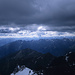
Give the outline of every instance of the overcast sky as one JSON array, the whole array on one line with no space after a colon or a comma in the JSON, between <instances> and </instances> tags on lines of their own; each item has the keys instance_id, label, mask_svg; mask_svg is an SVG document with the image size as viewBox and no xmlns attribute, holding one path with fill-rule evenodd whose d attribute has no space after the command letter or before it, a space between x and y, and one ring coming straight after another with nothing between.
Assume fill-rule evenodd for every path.
<instances>
[{"instance_id":1,"label":"overcast sky","mask_svg":"<svg viewBox=\"0 0 75 75\"><path fill-rule=\"evenodd\" d=\"M27 35L29 36L34 35L38 37L38 35L43 34L41 35L42 37L46 36L59 35L63 36L65 33L65 35L67 34L71 36L75 36L75 0L0 0L0 37L7 36L13 36L13 37L22 35L27 36ZM41 33L39 32L44 31ZM28 35L27 33L28 31Z\"/></svg>"}]
</instances>

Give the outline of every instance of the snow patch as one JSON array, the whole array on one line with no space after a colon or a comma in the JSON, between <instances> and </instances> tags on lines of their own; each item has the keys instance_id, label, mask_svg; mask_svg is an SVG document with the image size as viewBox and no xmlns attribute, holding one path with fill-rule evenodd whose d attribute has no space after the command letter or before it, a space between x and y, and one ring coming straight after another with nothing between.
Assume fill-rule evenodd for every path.
<instances>
[{"instance_id":1,"label":"snow patch","mask_svg":"<svg viewBox=\"0 0 75 75\"><path fill-rule=\"evenodd\" d=\"M69 52L70 55L72 52Z\"/></svg>"},{"instance_id":2,"label":"snow patch","mask_svg":"<svg viewBox=\"0 0 75 75\"><path fill-rule=\"evenodd\" d=\"M13 73L10 75L38 75L32 71L34 70L32 70L26 67L23 71L19 71L15 74Z\"/></svg>"},{"instance_id":3,"label":"snow patch","mask_svg":"<svg viewBox=\"0 0 75 75\"><path fill-rule=\"evenodd\" d=\"M66 55L65 59L68 63L68 60L69 56L67 56Z\"/></svg>"}]
</instances>

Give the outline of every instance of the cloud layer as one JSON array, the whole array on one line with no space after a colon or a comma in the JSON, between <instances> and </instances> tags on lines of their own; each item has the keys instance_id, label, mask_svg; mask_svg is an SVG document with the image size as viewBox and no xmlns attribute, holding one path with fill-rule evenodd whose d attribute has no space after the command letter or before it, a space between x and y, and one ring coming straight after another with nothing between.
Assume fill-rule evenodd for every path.
<instances>
[{"instance_id":1,"label":"cloud layer","mask_svg":"<svg viewBox=\"0 0 75 75\"><path fill-rule=\"evenodd\" d=\"M37 28L40 26L44 26L46 29L46 31L53 31L62 32L66 33L64 32L73 33L74 35L75 29L75 0L0 0L0 31L1 35L3 33L15 33L15 34L20 31L23 30L33 31L37 31ZM4 29L1 28L3 27Z\"/></svg>"},{"instance_id":2,"label":"cloud layer","mask_svg":"<svg viewBox=\"0 0 75 75\"><path fill-rule=\"evenodd\" d=\"M51 38L54 37L52 38L59 37L75 37L75 32L70 33L72 32L63 32L53 31L47 30L47 28L43 26L39 26L37 29L38 30L31 30L17 27L16 28L10 27L1 27L0 30L0 38L39 38L37 39L44 38Z\"/></svg>"}]
</instances>

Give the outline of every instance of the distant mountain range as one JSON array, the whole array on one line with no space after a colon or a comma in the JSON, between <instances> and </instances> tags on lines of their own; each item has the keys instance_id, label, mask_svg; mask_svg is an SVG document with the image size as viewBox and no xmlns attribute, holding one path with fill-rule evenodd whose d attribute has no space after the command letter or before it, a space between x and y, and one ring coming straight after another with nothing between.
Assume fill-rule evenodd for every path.
<instances>
[{"instance_id":1,"label":"distant mountain range","mask_svg":"<svg viewBox=\"0 0 75 75\"><path fill-rule=\"evenodd\" d=\"M75 39L68 39L64 38L62 39L49 39L51 40L47 39L34 40L28 41L22 40L18 40L7 44L0 47L0 58L1 58L9 54L11 54L23 49L29 48L37 51L43 53L48 53L48 52L55 56L62 56L68 52L71 51L75 51Z\"/></svg>"},{"instance_id":2,"label":"distant mountain range","mask_svg":"<svg viewBox=\"0 0 75 75\"><path fill-rule=\"evenodd\" d=\"M56 57L52 55L49 53L43 54L31 49L27 48L27 49L20 50L12 54L7 56L2 59L0 59L0 74L3 75L9 75L14 72L16 73L19 71L15 71L15 69L18 65L21 66L25 65L27 67L33 70L34 72L39 73L43 72L44 75L75 75L75 52L70 52L64 55L65 56Z\"/></svg>"}]
</instances>

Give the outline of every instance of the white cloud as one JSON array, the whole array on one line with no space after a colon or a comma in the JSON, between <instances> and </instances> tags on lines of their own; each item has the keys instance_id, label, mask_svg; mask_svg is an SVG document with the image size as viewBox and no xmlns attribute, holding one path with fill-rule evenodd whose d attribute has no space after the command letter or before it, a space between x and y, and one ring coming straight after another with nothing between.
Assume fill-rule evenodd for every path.
<instances>
[{"instance_id":1,"label":"white cloud","mask_svg":"<svg viewBox=\"0 0 75 75\"><path fill-rule=\"evenodd\" d=\"M20 30L20 28L18 26L17 28L9 27L9 30L12 31Z\"/></svg>"},{"instance_id":2,"label":"white cloud","mask_svg":"<svg viewBox=\"0 0 75 75\"><path fill-rule=\"evenodd\" d=\"M67 37L72 36L70 37L75 36L75 32L71 33L67 32L63 32L51 31L37 31L39 30L35 31L25 30L20 30L22 31L18 31L17 33L7 33L3 34L5 33L0 33L0 38L45 38L49 37L47 38L52 37Z\"/></svg>"},{"instance_id":3,"label":"white cloud","mask_svg":"<svg viewBox=\"0 0 75 75\"><path fill-rule=\"evenodd\" d=\"M0 33L4 33L5 32L6 33L15 32L21 29L19 28L21 27L11 27L7 26L9 27L4 26L0 26Z\"/></svg>"},{"instance_id":4,"label":"white cloud","mask_svg":"<svg viewBox=\"0 0 75 75\"><path fill-rule=\"evenodd\" d=\"M8 27L5 27L5 26L4 27L3 26L2 27L0 27L0 31L1 31L0 33L0 38L47 38L48 37L49 38L49 37L68 37L68 36L75 36L75 32L60 32L60 31L53 31L53 30L51 30L53 27L50 27L51 29L48 29L48 26L40 25L40 26L34 24L32 26L27 26L27 27L9 27L9 26ZM60 29L60 26L59 29ZM64 27L63 28L64 28ZM2 30L2 31L1 30Z\"/></svg>"},{"instance_id":5,"label":"white cloud","mask_svg":"<svg viewBox=\"0 0 75 75\"><path fill-rule=\"evenodd\" d=\"M41 30L45 30L47 29L43 26L39 26L37 29L38 31Z\"/></svg>"}]
</instances>

